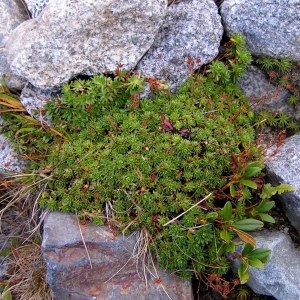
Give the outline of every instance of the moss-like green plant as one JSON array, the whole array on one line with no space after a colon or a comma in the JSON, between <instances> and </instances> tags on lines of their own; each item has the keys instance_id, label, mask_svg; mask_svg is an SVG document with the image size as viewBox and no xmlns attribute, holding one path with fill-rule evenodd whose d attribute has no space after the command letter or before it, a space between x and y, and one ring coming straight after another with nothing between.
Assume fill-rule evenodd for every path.
<instances>
[{"instance_id":1,"label":"moss-like green plant","mask_svg":"<svg viewBox=\"0 0 300 300\"><path fill-rule=\"evenodd\" d=\"M270 112L266 110L260 110L256 115L256 120L258 127L263 128L267 126L275 130L287 130L291 132L291 133L295 133L299 131L299 122L298 122L292 118L289 114L285 112L275 113Z\"/></svg>"},{"instance_id":2,"label":"moss-like green plant","mask_svg":"<svg viewBox=\"0 0 300 300\"><path fill-rule=\"evenodd\" d=\"M291 106L292 109L296 109L296 105L299 101L299 98L295 94L295 88L291 82L290 77L290 72L293 66L291 61L285 58L279 59L267 57L263 58L257 58L255 61L267 74L272 84L286 88L292 95L287 99L287 103ZM277 130L286 129L292 133L299 131L299 123L294 117L290 115L285 112L278 112L272 113L262 110L257 116L257 120L261 127L269 126L273 129ZM297 111L294 112L297 114Z\"/></svg>"},{"instance_id":3,"label":"moss-like green plant","mask_svg":"<svg viewBox=\"0 0 300 300\"><path fill-rule=\"evenodd\" d=\"M269 252L265 249L254 249L255 239L247 232L262 228L264 219L259 214L262 200L258 200L255 179L262 176L262 157L254 142L255 134L253 127L254 115L244 95L235 82L251 61L251 56L244 46L244 40L239 34L231 38L221 62L217 60L203 73L189 78L176 94L170 94L161 89L153 99L140 99L139 95L143 88L144 80L140 75L127 73L118 67L114 78L99 75L87 80L78 80L64 86L61 97L47 104L46 111L54 126L43 135L35 133L35 142L29 138L33 132L29 129L26 141L22 143L24 150L29 149L33 160L33 153L39 152L46 138L48 146L39 157L38 164L29 166L38 168L38 174L49 182L41 196L39 204L53 210L60 210L66 212L77 212L80 217L90 219L97 224L106 224L126 233L139 229L147 235L149 249L157 254L158 264L187 278L194 272L225 274L230 266L226 253L235 251L236 244L233 240L236 235L249 249L238 257L243 261L245 255L253 255L255 263L249 264L260 267L266 262ZM243 283L247 280L246 268L238 272ZM8 125L12 134L16 134L16 125ZM264 253L263 257L254 257L256 252ZM47 136L48 132L53 134L51 140ZM160 82L156 81L154 86L159 87ZM256 206L258 214L252 213ZM264 209L265 215L269 209Z\"/></svg>"}]
</instances>

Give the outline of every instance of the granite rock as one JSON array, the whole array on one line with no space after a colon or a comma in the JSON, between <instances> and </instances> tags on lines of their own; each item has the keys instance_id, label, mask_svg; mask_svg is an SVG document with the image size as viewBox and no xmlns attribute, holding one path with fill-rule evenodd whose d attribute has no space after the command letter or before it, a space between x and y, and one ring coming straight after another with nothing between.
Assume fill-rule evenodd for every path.
<instances>
[{"instance_id":1,"label":"granite rock","mask_svg":"<svg viewBox=\"0 0 300 300\"><path fill-rule=\"evenodd\" d=\"M190 72L211 61L217 56L223 32L220 15L218 13L218 9L213 0L205 0L201 1L195 0L190 1L181 1L177 4L173 4L169 6L163 23L156 37L152 46L147 53L138 64L137 68L143 75L164 80L170 85L172 90L176 89L185 79L189 76ZM188 58L194 59L194 66L188 66Z\"/></svg>"},{"instance_id":2,"label":"granite rock","mask_svg":"<svg viewBox=\"0 0 300 300\"><path fill-rule=\"evenodd\" d=\"M0 174L2 173L6 173L11 171L16 172L20 172L24 170L25 164L24 160L21 159L18 154L14 149L12 145L3 134L0 134ZM2 123L0 119L0 127Z\"/></svg>"},{"instance_id":3,"label":"granite rock","mask_svg":"<svg viewBox=\"0 0 300 300\"><path fill-rule=\"evenodd\" d=\"M44 110L46 103L58 96L58 94L59 90L53 89L42 89L35 87L28 82L22 90L20 97L20 100L27 112L33 117L43 124L51 125L50 124L50 123L45 114L44 115Z\"/></svg>"},{"instance_id":4,"label":"granite rock","mask_svg":"<svg viewBox=\"0 0 300 300\"><path fill-rule=\"evenodd\" d=\"M249 267L250 278L247 284L255 293L265 295L272 296L278 300L296 300L300 299L300 259L299 250L296 249L290 237L282 232L274 231L273 232L267 231L252 233L256 240L258 248L266 248L271 250L269 261L265 264L265 268L262 270L255 268ZM234 264L234 270L237 270L238 263L235 259Z\"/></svg>"},{"instance_id":5,"label":"granite rock","mask_svg":"<svg viewBox=\"0 0 300 300\"><path fill-rule=\"evenodd\" d=\"M224 0L221 6L221 13L222 19L226 33L230 35L239 32L243 34L246 38L247 45L252 53L257 56L267 56L281 58L285 57L296 61L300 61L300 4L299 0L263 0L250 0L246 1L242 0Z\"/></svg>"},{"instance_id":6,"label":"granite rock","mask_svg":"<svg viewBox=\"0 0 300 300\"><path fill-rule=\"evenodd\" d=\"M282 147L280 148L278 153L270 157L270 160L266 163L267 169L267 173L270 182L274 185L281 183L287 183L294 186L297 189L293 192L285 193L279 196L281 203L286 215L291 223L293 225L300 236L300 135L299 133L286 139L286 140ZM272 150L270 148L270 153Z\"/></svg>"},{"instance_id":7,"label":"granite rock","mask_svg":"<svg viewBox=\"0 0 300 300\"><path fill-rule=\"evenodd\" d=\"M269 80L263 71L254 66L250 66L245 73L239 80L239 85L246 95L250 102L252 107L255 111L264 110L275 113L276 112L286 112L294 118L299 118L300 116L296 114L295 110L288 104L287 100L291 95L288 90L281 87L277 87L271 84Z\"/></svg>"},{"instance_id":8,"label":"granite rock","mask_svg":"<svg viewBox=\"0 0 300 300\"><path fill-rule=\"evenodd\" d=\"M13 31L6 43L7 60L12 71L17 75L27 80L36 87L48 89L59 86L79 74L90 75L105 72L113 72L119 63L123 64L123 68L132 70L151 45L158 30L161 25L166 12L167 0L137 0L127 1L107 0L103 1L85 0L51 0L36 18L24 22Z\"/></svg>"},{"instance_id":9,"label":"granite rock","mask_svg":"<svg viewBox=\"0 0 300 300\"><path fill-rule=\"evenodd\" d=\"M24 82L12 74L9 67L4 49L5 44L8 39L10 34L15 28L28 19L28 15L26 13L25 9L21 5L19 1L13 0L2 0L0 3L0 20L1 18L0 27L0 78L4 78L8 86L12 88L20 90L23 86Z\"/></svg>"}]
</instances>

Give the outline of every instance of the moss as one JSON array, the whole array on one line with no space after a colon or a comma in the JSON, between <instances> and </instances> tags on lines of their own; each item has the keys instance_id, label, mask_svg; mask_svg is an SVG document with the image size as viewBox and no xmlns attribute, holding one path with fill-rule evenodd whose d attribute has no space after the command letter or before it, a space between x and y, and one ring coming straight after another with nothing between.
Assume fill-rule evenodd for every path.
<instances>
[{"instance_id":1,"label":"moss","mask_svg":"<svg viewBox=\"0 0 300 300\"><path fill-rule=\"evenodd\" d=\"M149 81L156 90L156 96L151 99L139 99L145 82L141 76L129 73L117 68L115 78L99 75L87 80L78 80L64 86L61 97L50 102L45 109L52 122L52 130L46 131L60 133L51 139L37 131L29 131L36 138L32 142L28 135L22 146L30 151L33 161L35 152L40 152L47 138L48 145L35 165L40 175L48 178L48 184L39 201L40 205L65 212L77 212L80 217L91 219L97 224L107 224L126 233L139 229L150 235L149 248L156 253L160 266L180 273L184 278L196 272L225 274L229 264L225 254L236 249L231 240L236 232L246 243L254 241L249 235L242 235L237 226L250 226L236 222L247 219L251 212L250 208L258 205L258 199L255 195L257 186L252 177L260 176L261 168L256 163L252 170L249 162L261 159L260 152L255 145L253 123L254 115L236 82L251 61L251 56L244 46L244 39L237 34L228 44L221 61L216 61L206 70L189 78L176 94L170 94L164 85L162 90L160 81L153 79ZM261 228L262 222L252 219L250 228ZM233 205L223 206L228 198ZM9 125L13 133L15 125ZM251 172L251 178L244 175Z\"/></svg>"}]
</instances>

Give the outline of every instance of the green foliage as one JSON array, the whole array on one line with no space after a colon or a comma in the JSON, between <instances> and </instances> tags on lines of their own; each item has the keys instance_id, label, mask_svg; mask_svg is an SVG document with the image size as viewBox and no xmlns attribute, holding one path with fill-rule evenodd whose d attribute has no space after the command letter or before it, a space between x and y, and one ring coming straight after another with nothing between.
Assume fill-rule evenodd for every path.
<instances>
[{"instance_id":1,"label":"green foliage","mask_svg":"<svg viewBox=\"0 0 300 300\"><path fill-rule=\"evenodd\" d=\"M246 69L250 64L252 60L251 54L250 53L245 46L245 38L240 34L235 34L229 41L223 57L226 58L221 61L217 60L212 63L208 71L210 77L214 79L214 81L226 85L231 82L236 82L239 77L242 76Z\"/></svg>"},{"instance_id":2,"label":"green foliage","mask_svg":"<svg viewBox=\"0 0 300 300\"><path fill-rule=\"evenodd\" d=\"M250 276L249 273L249 266L251 266L260 269L264 269L264 265L268 260L269 256L271 252L269 249L261 248L254 249L253 245L249 244L245 244L244 248L242 252L239 256L240 264L238 268L238 273L240 280L241 284L243 284L247 282Z\"/></svg>"},{"instance_id":3,"label":"green foliage","mask_svg":"<svg viewBox=\"0 0 300 300\"><path fill-rule=\"evenodd\" d=\"M113 78L101 74L86 80L78 80L64 86L61 97L50 102L46 108L47 117L51 120L53 127L35 127L36 131L28 129L25 142L20 142L24 150L28 150L34 161L34 153L39 152L38 163L30 166L38 169L40 176L48 178L48 185L39 200L40 205L65 212L77 212L81 218L90 219L97 224L109 223L111 227L127 233L140 228L151 236L150 249L156 253L161 266L171 271L179 272L182 277L188 277L192 272L225 274L230 266L225 254L235 252L237 244L234 239L239 238L241 243L255 245L255 239L247 232L263 228L263 221L268 221L267 213L271 207L267 199L268 189L261 201L253 200L258 188L255 179L260 178L263 167L260 152L254 142L255 133L253 128L254 116L246 99L236 82L251 61L251 57L244 44L242 35L235 35L230 41L222 61L215 61L204 74L198 74L189 78L176 94L159 93L152 99L139 99L145 81L138 75L129 74L119 68ZM261 250L252 248L249 253L242 254L241 259L247 261L239 272L242 281L246 281L248 265L262 266L267 256L258 256ZM15 118L17 125L8 125L13 138L19 135L16 126L29 126L20 122L20 118ZM47 142L47 148L43 151L40 146ZM230 200L223 205L223 199Z\"/></svg>"},{"instance_id":4,"label":"green foliage","mask_svg":"<svg viewBox=\"0 0 300 300\"><path fill-rule=\"evenodd\" d=\"M298 97L297 97L294 95L290 96L288 99L288 103L291 105L296 105L299 101Z\"/></svg>"},{"instance_id":5,"label":"green foliage","mask_svg":"<svg viewBox=\"0 0 300 300\"><path fill-rule=\"evenodd\" d=\"M292 66L292 64L290 60L286 58L279 59L267 57L263 57L265 58L258 58L254 61L263 67L266 71L270 71L272 70L284 73L291 70Z\"/></svg>"},{"instance_id":6,"label":"green foliage","mask_svg":"<svg viewBox=\"0 0 300 300\"><path fill-rule=\"evenodd\" d=\"M256 176L261 172L264 167L264 166L261 162L255 161L257 162L252 162L246 163L248 164L244 166L240 163L237 164L237 168L236 172L232 175L227 185L229 185L230 190L230 194L232 197L236 197L237 193L237 188L243 187L240 190L240 199L244 198L245 199L248 197L249 193L249 188L253 189L257 189L257 185L251 178Z\"/></svg>"},{"instance_id":7,"label":"green foliage","mask_svg":"<svg viewBox=\"0 0 300 300\"><path fill-rule=\"evenodd\" d=\"M282 183L276 186L272 186L272 185L268 183L266 184L265 184L260 195L261 199L265 200L268 199L277 194L283 194L283 193L295 191L295 187L291 186L292 185L284 184Z\"/></svg>"},{"instance_id":8,"label":"green foliage","mask_svg":"<svg viewBox=\"0 0 300 300\"><path fill-rule=\"evenodd\" d=\"M290 115L285 112L276 113L272 113L266 110L262 110L256 114L256 122L259 127L263 128L267 126L275 130L288 130L293 133L294 133L298 132L300 128L299 126L299 122L293 119Z\"/></svg>"}]
</instances>

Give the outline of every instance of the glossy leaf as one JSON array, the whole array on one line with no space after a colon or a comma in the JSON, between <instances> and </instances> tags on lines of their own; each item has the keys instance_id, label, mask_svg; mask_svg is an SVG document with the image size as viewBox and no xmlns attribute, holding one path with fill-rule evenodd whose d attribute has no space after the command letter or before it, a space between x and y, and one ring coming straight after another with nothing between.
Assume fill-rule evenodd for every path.
<instances>
[{"instance_id":1,"label":"glossy leaf","mask_svg":"<svg viewBox=\"0 0 300 300\"><path fill-rule=\"evenodd\" d=\"M234 243L232 242L230 242L226 247L226 252L231 253L233 253L234 252L236 248Z\"/></svg>"},{"instance_id":2,"label":"glossy leaf","mask_svg":"<svg viewBox=\"0 0 300 300\"><path fill-rule=\"evenodd\" d=\"M233 184L230 184L229 188L230 186L230 193L231 197L235 197L236 196L236 192L235 188Z\"/></svg>"},{"instance_id":3,"label":"glossy leaf","mask_svg":"<svg viewBox=\"0 0 300 300\"><path fill-rule=\"evenodd\" d=\"M241 284L242 284L246 283L249 279L250 277L247 266L243 265L245 264L240 264L238 268L238 274Z\"/></svg>"},{"instance_id":4,"label":"glossy leaf","mask_svg":"<svg viewBox=\"0 0 300 300\"><path fill-rule=\"evenodd\" d=\"M254 257L259 259L261 262L266 263L268 261L269 257L270 253L271 255L271 250L264 248L258 248L254 250L253 250L251 254L247 256L250 258L254 258Z\"/></svg>"},{"instance_id":5,"label":"glossy leaf","mask_svg":"<svg viewBox=\"0 0 300 300\"><path fill-rule=\"evenodd\" d=\"M230 243L231 239L231 235L228 231L224 230L223 230L221 231L220 232L220 236L226 243Z\"/></svg>"},{"instance_id":6,"label":"glossy leaf","mask_svg":"<svg viewBox=\"0 0 300 300\"><path fill-rule=\"evenodd\" d=\"M252 162L247 165L244 171L243 178L249 178L254 176L261 172L262 168L263 170L263 165L261 163L257 162Z\"/></svg>"},{"instance_id":7,"label":"glossy leaf","mask_svg":"<svg viewBox=\"0 0 300 300\"><path fill-rule=\"evenodd\" d=\"M248 262L250 266L260 269L264 269L264 265L259 259L255 257L250 257L252 258L248 258Z\"/></svg>"},{"instance_id":8,"label":"glossy leaf","mask_svg":"<svg viewBox=\"0 0 300 300\"><path fill-rule=\"evenodd\" d=\"M226 252L227 252L227 244L223 243L225 244L222 244L220 248L219 248L217 252L217 256L220 257Z\"/></svg>"},{"instance_id":9,"label":"glossy leaf","mask_svg":"<svg viewBox=\"0 0 300 300\"><path fill-rule=\"evenodd\" d=\"M265 213L272 209L275 204L275 202L273 201L269 201L263 200L255 209L260 212L263 213Z\"/></svg>"},{"instance_id":10,"label":"glossy leaf","mask_svg":"<svg viewBox=\"0 0 300 300\"><path fill-rule=\"evenodd\" d=\"M247 243L247 245L246 243L242 252L242 255L245 256L246 256L253 251L254 247L252 244Z\"/></svg>"}]
</instances>

